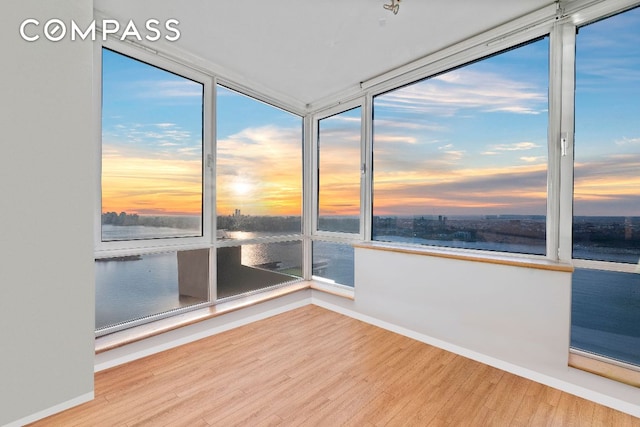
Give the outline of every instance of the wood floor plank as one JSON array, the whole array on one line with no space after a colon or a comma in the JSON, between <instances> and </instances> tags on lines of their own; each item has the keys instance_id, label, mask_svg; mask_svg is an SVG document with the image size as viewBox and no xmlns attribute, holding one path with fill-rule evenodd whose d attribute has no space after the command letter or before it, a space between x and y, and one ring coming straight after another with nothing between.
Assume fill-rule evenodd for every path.
<instances>
[{"instance_id":1,"label":"wood floor plank","mask_svg":"<svg viewBox=\"0 0 640 427\"><path fill-rule=\"evenodd\" d=\"M313 426L425 426L429 425L510 426L578 425L595 426L640 426L640 419L625 414L425 344L315 306L307 306L95 374L95 400L32 424L36 426L233 426Z\"/></svg>"}]
</instances>

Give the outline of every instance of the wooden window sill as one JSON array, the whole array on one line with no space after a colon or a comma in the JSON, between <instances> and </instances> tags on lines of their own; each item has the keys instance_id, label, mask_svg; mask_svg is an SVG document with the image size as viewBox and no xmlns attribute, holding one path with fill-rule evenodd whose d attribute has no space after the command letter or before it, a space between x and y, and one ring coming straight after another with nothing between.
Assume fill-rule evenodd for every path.
<instances>
[{"instance_id":1,"label":"wooden window sill","mask_svg":"<svg viewBox=\"0 0 640 427\"><path fill-rule=\"evenodd\" d=\"M423 247L412 247L389 243L373 242L369 243L359 243L353 246L356 248L385 251L416 255L438 257L466 261L478 262L519 267L572 273L575 268L570 264L544 259L517 257L517 253L512 256L497 253L495 254L484 252L467 252L460 250L427 246Z\"/></svg>"},{"instance_id":2,"label":"wooden window sill","mask_svg":"<svg viewBox=\"0 0 640 427\"><path fill-rule=\"evenodd\" d=\"M588 353L575 349L571 349L569 355L569 366L581 370L588 372L616 381L640 388L640 367L635 367L621 362L609 361L606 358L588 354Z\"/></svg>"}]
</instances>

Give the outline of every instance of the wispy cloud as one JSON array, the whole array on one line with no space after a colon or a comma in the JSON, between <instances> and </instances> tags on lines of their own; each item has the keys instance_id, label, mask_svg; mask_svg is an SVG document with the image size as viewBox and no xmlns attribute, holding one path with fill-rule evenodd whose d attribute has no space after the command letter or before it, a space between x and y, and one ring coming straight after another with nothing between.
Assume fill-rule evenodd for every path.
<instances>
[{"instance_id":1,"label":"wispy cloud","mask_svg":"<svg viewBox=\"0 0 640 427\"><path fill-rule=\"evenodd\" d=\"M102 211L122 211L155 214L195 214L201 212L202 202L202 173L201 162L196 160L152 158L141 156L133 150L128 151L124 148L113 148L108 151L108 156L103 153L102 166Z\"/></svg>"},{"instance_id":2,"label":"wispy cloud","mask_svg":"<svg viewBox=\"0 0 640 427\"><path fill-rule=\"evenodd\" d=\"M546 158L542 156L523 156L519 159L527 163L542 162L546 161Z\"/></svg>"},{"instance_id":3,"label":"wispy cloud","mask_svg":"<svg viewBox=\"0 0 640 427\"><path fill-rule=\"evenodd\" d=\"M640 137L632 138L622 137L624 138L615 141L615 144L619 146L630 145L640 145Z\"/></svg>"},{"instance_id":4,"label":"wispy cloud","mask_svg":"<svg viewBox=\"0 0 640 427\"><path fill-rule=\"evenodd\" d=\"M200 156L202 148L201 135L194 136L191 131L183 128L176 124L168 123L153 124L131 123L119 123L103 129L103 151L118 147L130 153L135 152L137 156L145 157L172 156L188 153ZM179 148L188 150L177 150Z\"/></svg>"},{"instance_id":5,"label":"wispy cloud","mask_svg":"<svg viewBox=\"0 0 640 427\"><path fill-rule=\"evenodd\" d=\"M428 176L432 174L423 173L422 179L415 173L405 176L394 176L387 180L381 179L374 186L375 207L377 214L462 214L477 213L484 214L513 213L544 214L546 205L546 165L538 165L530 167L516 167L505 170L461 170L444 175Z\"/></svg>"},{"instance_id":6,"label":"wispy cloud","mask_svg":"<svg viewBox=\"0 0 640 427\"><path fill-rule=\"evenodd\" d=\"M532 142L516 142L518 143L504 144L497 144L489 146L487 151L486 151L481 154L488 155L495 155L501 152L508 152L527 151L541 147L539 145Z\"/></svg>"},{"instance_id":7,"label":"wispy cloud","mask_svg":"<svg viewBox=\"0 0 640 427\"><path fill-rule=\"evenodd\" d=\"M157 80L136 82L135 87L139 88L137 95L142 98L202 98L203 94L203 85L193 81L183 79L181 80Z\"/></svg>"},{"instance_id":8,"label":"wispy cloud","mask_svg":"<svg viewBox=\"0 0 640 427\"><path fill-rule=\"evenodd\" d=\"M529 82L514 80L492 72L466 69L460 69L395 90L375 98L375 106L399 112L445 116L451 116L463 110L473 109L485 112L508 112L516 114L539 114L547 110L547 99L546 88L537 87Z\"/></svg>"}]
</instances>

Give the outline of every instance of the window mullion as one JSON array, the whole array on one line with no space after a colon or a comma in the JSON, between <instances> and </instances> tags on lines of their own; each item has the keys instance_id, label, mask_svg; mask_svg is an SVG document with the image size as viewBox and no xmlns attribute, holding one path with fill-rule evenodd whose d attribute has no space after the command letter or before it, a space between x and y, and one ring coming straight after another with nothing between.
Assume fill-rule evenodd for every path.
<instances>
[{"instance_id":1,"label":"window mullion","mask_svg":"<svg viewBox=\"0 0 640 427\"><path fill-rule=\"evenodd\" d=\"M546 244L546 252L549 259L555 260L559 259L559 235L560 199L560 187L561 179L560 175L561 139L562 95L562 66L563 42L560 25L556 24L550 34L549 65L549 107L548 148L547 205Z\"/></svg>"},{"instance_id":2,"label":"window mullion","mask_svg":"<svg viewBox=\"0 0 640 427\"><path fill-rule=\"evenodd\" d=\"M303 213L302 217L303 223L303 278L310 281L312 274L312 244L311 235L317 227L317 202L318 198L317 183L317 120L311 115L304 116L303 135L303 172L304 176L303 183Z\"/></svg>"},{"instance_id":3,"label":"window mullion","mask_svg":"<svg viewBox=\"0 0 640 427\"><path fill-rule=\"evenodd\" d=\"M560 261L570 261L572 257L573 200L574 139L575 121L575 65L576 27L572 24L566 23L561 25L562 45L562 62L561 66L562 90L561 94L562 100L562 113L560 126L562 141L560 165L560 189L559 200L560 204L559 215L558 257Z\"/></svg>"}]
</instances>

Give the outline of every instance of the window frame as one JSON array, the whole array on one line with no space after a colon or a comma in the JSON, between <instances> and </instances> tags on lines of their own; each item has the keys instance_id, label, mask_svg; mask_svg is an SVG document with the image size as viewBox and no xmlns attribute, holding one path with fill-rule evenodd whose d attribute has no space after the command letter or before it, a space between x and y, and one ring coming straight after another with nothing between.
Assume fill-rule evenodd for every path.
<instances>
[{"instance_id":1,"label":"window frame","mask_svg":"<svg viewBox=\"0 0 640 427\"><path fill-rule=\"evenodd\" d=\"M301 130L300 137L300 156L301 174L300 178L301 188L300 207L301 229L296 233L284 233L277 235L237 239L223 239L217 237L217 191L213 190L213 206L211 220L213 233L211 247L212 266L215 265L212 275L211 303L215 304L225 302L271 289L290 285L298 281L307 280L307 260L308 246L305 238L306 232L306 201L305 194L307 190L306 185L306 161L307 151L305 143L307 132L307 115L298 111L275 100L262 95L241 85L220 77L213 78L214 98L217 102L218 87L219 86L255 101L298 117L300 121ZM241 294L218 298L217 293L217 254L219 248L240 247L247 245L294 242L302 242L301 260L302 264L302 278L289 281ZM212 161L217 166L217 133L214 131ZM218 106L216 101L216 108L212 116L214 127L217 131L217 112ZM215 167L213 172L213 182L217 185L217 167Z\"/></svg>"},{"instance_id":2,"label":"window frame","mask_svg":"<svg viewBox=\"0 0 640 427\"><path fill-rule=\"evenodd\" d=\"M558 255L559 223L557 212L560 212L560 196L559 192L560 178L559 166L561 153L560 145L561 109L562 96L558 90L560 75L554 67L554 62L561 58L562 51L561 24L556 22L548 22L540 25L532 26L471 48L444 57L415 71L404 74L385 82L373 86L367 93L367 99L371 113L367 116L368 141L371 160L374 156L373 125L373 105L375 97L446 73L520 47L544 38L549 38L548 75L547 151L547 164L545 244L545 254L522 253L418 244L416 243L378 241L373 239L373 207L374 179L373 174L368 178L370 211L368 216L367 241L382 243L386 245L419 248L423 250L445 251L455 253L470 253L489 258L498 257L506 257L516 259L543 259L558 262L562 262Z\"/></svg>"},{"instance_id":3,"label":"window frame","mask_svg":"<svg viewBox=\"0 0 640 427\"><path fill-rule=\"evenodd\" d=\"M321 237L325 240L348 241L361 241L364 239L365 221L366 221L365 212L366 189L365 182L367 178L367 160L364 146L365 136L365 124L367 120L367 114L364 98L359 98L329 108L316 113L312 115L313 127L311 141L311 150L312 190L311 194L312 208L311 222L312 224L312 237ZM320 129L320 121L355 109L360 107L360 170L359 193L359 233L353 233L322 230L318 229L319 214L320 178L319 147Z\"/></svg>"},{"instance_id":4,"label":"window frame","mask_svg":"<svg viewBox=\"0 0 640 427\"><path fill-rule=\"evenodd\" d=\"M212 117L214 98L212 77L197 70L158 55L135 45L108 39L96 44L94 51L94 64L96 72L95 91L97 105L96 112L96 163L97 173L94 228L94 257L100 258L193 249L210 247L213 241L213 225L210 220L214 201L212 196L214 165L212 156L213 142L213 123L208 118ZM202 210L201 215L202 235L194 237L178 237L107 241L102 241L102 226L101 222L102 208L102 57L104 48L106 49L198 83L203 84L202 137Z\"/></svg>"},{"instance_id":5,"label":"window frame","mask_svg":"<svg viewBox=\"0 0 640 427\"><path fill-rule=\"evenodd\" d=\"M567 207L563 213L567 215L566 228L569 232L563 242L566 246L565 250L568 257L576 268L626 273L637 273L638 264L625 263L611 261L591 260L579 258L573 258L573 224L574 218L573 205L575 184L573 170L575 163L575 121L576 101L575 96L577 63L576 52L578 40L578 33L581 28L607 19L615 15L623 14L633 9L640 8L639 2L628 6L629 1L620 1L621 4L601 5L584 10L571 24L566 24L567 29L564 41L572 46L567 59L568 64L564 64L563 71L567 74L566 78L571 84L570 88L566 83L567 91L563 93L568 111L566 120L571 126L569 134L570 140L567 145L566 163L570 163L571 172L564 175L572 178L566 182L570 186L563 199Z\"/></svg>"}]
</instances>

